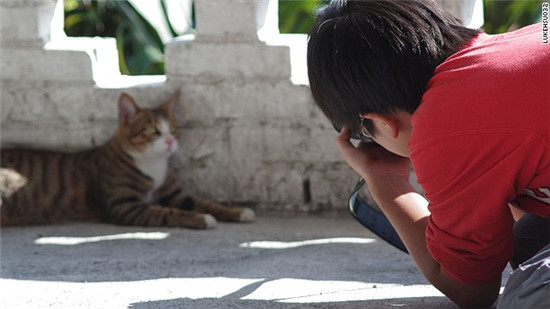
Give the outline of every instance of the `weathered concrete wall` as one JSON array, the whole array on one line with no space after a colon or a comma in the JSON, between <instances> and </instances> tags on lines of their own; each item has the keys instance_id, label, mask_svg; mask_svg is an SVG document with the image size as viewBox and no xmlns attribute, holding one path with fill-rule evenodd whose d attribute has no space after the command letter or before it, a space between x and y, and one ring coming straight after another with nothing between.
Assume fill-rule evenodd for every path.
<instances>
[{"instance_id":1,"label":"weathered concrete wall","mask_svg":"<svg viewBox=\"0 0 550 309\"><path fill-rule=\"evenodd\" d=\"M181 148L173 160L173 166L187 191L192 194L229 203L255 205L259 209L278 211L328 211L345 209L347 196L357 177L341 159L334 146L335 131L312 103L308 86L291 84L290 52L287 46L270 46L259 40L257 31L262 28L262 36L269 37L270 32L276 32L276 0L222 0L196 1L197 36L192 40L183 37L166 45L166 77L123 77L116 71L117 63L114 39L67 38L62 31L62 0L1 0L0 5L0 49L1 133L3 146L26 146L55 149L79 149L101 144L111 136L116 126L116 102L121 91L129 92L144 106L154 106L165 100L176 90L181 91L178 118L183 130L180 143Z\"/></svg>"},{"instance_id":2,"label":"weathered concrete wall","mask_svg":"<svg viewBox=\"0 0 550 309\"><path fill-rule=\"evenodd\" d=\"M113 77L113 72L102 72L102 61L115 51L113 40L65 38L60 32L61 4L51 0L8 0L0 2L2 43L1 52L2 144L6 146L17 145L58 149L80 149L103 143L112 133L116 125L116 99L122 91L130 92L144 106L152 106L164 100L177 90L181 91L179 118L183 131L180 150L172 162L185 187L191 193L225 202L255 204L261 209L314 211L321 208L329 210L342 208L348 191L355 177L339 158L332 144L334 132L314 106L307 86L298 86L290 83L290 55L287 46L269 46L257 39L257 29L265 24L267 1L228 0L196 2L197 37L193 40L180 39L167 45L166 78L133 78ZM21 19L31 21L22 27Z\"/></svg>"}]
</instances>

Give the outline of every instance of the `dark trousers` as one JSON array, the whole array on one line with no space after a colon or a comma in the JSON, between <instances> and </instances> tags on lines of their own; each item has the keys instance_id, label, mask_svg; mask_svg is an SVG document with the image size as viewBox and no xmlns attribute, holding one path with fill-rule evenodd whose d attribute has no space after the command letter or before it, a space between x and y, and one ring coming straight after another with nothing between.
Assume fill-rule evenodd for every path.
<instances>
[{"instance_id":1,"label":"dark trousers","mask_svg":"<svg viewBox=\"0 0 550 309\"><path fill-rule=\"evenodd\" d=\"M513 269L516 269L519 265L535 255L539 251L548 244L550 243L550 218L545 218L526 213L514 224L514 238L515 250L514 255L510 263Z\"/></svg>"},{"instance_id":2,"label":"dark trousers","mask_svg":"<svg viewBox=\"0 0 550 309\"><path fill-rule=\"evenodd\" d=\"M550 308L550 297L549 297L550 285L550 218L537 217L531 214L525 214L516 223L514 227L515 254L510 263L514 270L509 277L504 290L499 299L497 309L538 308Z\"/></svg>"}]
</instances>

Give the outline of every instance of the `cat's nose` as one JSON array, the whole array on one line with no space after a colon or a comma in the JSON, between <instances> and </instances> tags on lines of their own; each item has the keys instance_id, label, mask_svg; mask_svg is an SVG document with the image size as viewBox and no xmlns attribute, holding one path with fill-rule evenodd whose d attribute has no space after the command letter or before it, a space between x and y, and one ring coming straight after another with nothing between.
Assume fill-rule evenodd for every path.
<instances>
[{"instance_id":1,"label":"cat's nose","mask_svg":"<svg viewBox=\"0 0 550 309\"><path fill-rule=\"evenodd\" d=\"M174 142L174 139L166 139L166 143L170 148Z\"/></svg>"}]
</instances>

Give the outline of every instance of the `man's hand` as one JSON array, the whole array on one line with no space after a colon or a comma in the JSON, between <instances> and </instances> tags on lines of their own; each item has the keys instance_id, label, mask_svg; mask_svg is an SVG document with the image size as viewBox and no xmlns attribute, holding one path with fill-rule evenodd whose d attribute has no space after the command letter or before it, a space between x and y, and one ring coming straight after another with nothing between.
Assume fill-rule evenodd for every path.
<instances>
[{"instance_id":1,"label":"man's hand","mask_svg":"<svg viewBox=\"0 0 550 309\"><path fill-rule=\"evenodd\" d=\"M336 139L337 145L347 164L366 180L368 183L377 179L389 178L402 178L408 180L410 170L408 158L397 155L373 143L360 143L356 146L350 142L350 132L347 128L343 128Z\"/></svg>"}]
</instances>

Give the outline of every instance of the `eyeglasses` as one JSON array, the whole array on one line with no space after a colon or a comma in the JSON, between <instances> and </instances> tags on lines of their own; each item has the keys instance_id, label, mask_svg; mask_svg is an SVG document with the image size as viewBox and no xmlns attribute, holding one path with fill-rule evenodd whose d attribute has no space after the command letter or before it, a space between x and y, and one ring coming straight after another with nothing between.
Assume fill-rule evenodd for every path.
<instances>
[{"instance_id":1,"label":"eyeglasses","mask_svg":"<svg viewBox=\"0 0 550 309\"><path fill-rule=\"evenodd\" d=\"M360 117L360 130L351 132L350 137L351 139L360 140L361 142L368 143L374 143L374 141L366 129L364 122L365 118ZM337 126L338 125L333 124L333 127L339 132L341 131L341 127Z\"/></svg>"},{"instance_id":2,"label":"eyeglasses","mask_svg":"<svg viewBox=\"0 0 550 309\"><path fill-rule=\"evenodd\" d=\"M354 135L355 135L359 138L356 138L360 140L363 142L374 142L371 136L367 130L364 124L365 118L361 117L360 118L360 127L359 131L355 132Z\"/></svg>"}]
</instances>

